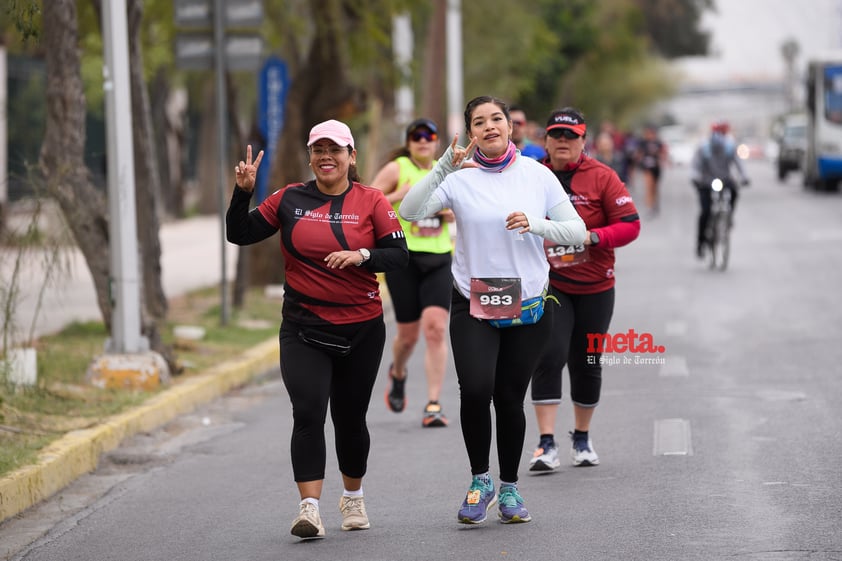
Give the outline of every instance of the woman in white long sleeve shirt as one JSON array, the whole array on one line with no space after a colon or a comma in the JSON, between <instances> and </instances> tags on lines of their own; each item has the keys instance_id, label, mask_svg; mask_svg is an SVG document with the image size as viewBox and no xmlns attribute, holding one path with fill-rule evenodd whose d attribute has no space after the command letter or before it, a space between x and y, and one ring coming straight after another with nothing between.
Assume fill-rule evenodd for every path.
<instances>
[{"instance_id":1,"label":"woman in white long sleeve shirt","mask_svg":"<svg viewBox=\"0 0 842 561\"><path fill-rule=\"evenodd\" d=\"M496 98L484 95L467 103L464 122L471 142L465 149L457 145L457 137L429 174L411 188L398 210L406 220L418 220L450 207L456 215L457 235L452 269L454 280L450 325L451 344L461 393L460 419L473 479L457 516L459 522L473 524L482 523L499 498L499 517L503 523L526 522L532 519L517 488L519 462L522 454L526 424L523 403L531 375L549 338L551 306L544 307L549 269L543 243L545 238L562 245L582 245L587 231L565 192L550 170L533 160L521 156L510 139L512 124L506 103ZM492 425L490 405L493 401L496 420L500 488L498 496L489 471ZM474 167L462 169L462 164L475 146Z\"/></svg>"}]
</instances>

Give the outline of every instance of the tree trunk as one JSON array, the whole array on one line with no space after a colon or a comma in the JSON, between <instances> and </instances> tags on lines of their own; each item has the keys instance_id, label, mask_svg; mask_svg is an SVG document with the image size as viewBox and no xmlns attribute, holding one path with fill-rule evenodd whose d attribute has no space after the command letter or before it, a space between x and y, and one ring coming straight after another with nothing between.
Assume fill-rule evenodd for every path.
<instances>
[{"instance_id":1,"label":"tree trunk","mask_svg":"<svg viewBox=\"0 0 842 561\"><path fill-rule=\"evenodd\" d=\"M105 324L110 331L112 315L109 280L110 263L108 247L109 230L106 200L102 193L93 186L84 159L86 105L81 76L76 0L53 0L44 3L42 16L44 49L46 65L46 117L45 132L39 162L49 192L57 200L90 271L94 282L98 304Z\"/></svg>"},{"instance_id":2,"label":"tree trunk","mask_svg":"<svg viewBox=\"0 0 842 561\"><path fill-rule=\"evenodd\" d=\"M143 0L128 0L128 13L129 49L135 171L135 192L142 285L142 304L141 317L143 334L149 338L152 349L167 357L172 366L174 362L171 350L165 348L161 340L161 330L165 325L168 303L162 284L161 247L159 236L160 226L158 204L160 199L161 183L156 162L156 154L149 98L143 73L143 59L140 33L143 14Z\"/></svg>"},{"instance_id":3,"label":"tree trunk","mask_svg":"<svg viewBox=\"0 0 842 561\"><path fill-rule=\"evenodd\" d=\"M84 160L86 103L82 84L78 45L78 26L75 0L58 0L44 4L43 25L47 73L46 97L47 101L47 118L44 142L41 149L40 166L50 193L56 198L93 277L98 303L104 322L110 333L113 313L110 288L109 216L106 198L92 184ZM149 339L151 348L163 356L174 367L172 352L161 341L161 326L166 319L167 303L161 282L159 223L155 208L156 194L161 185L156 172L148 96L145 91L139 37L142 8L140 0L130 0L128 18L130 34L130 74L132 81L132 103L135 158L136 204L142 284L141 332ZM94 2L97 13L101 14L100 3Z\"/></svg>"},{"instance_id":4,"label":"tree trunk","mask_svg":"<svg viewBox=\"0 0 842 561\"><path fill-rule=\"evenodd\" d=\"M186 139L185 130L186 95L183 89L172 89L171 83L164 70L160 69L157 73L150 88L150 99L152 122L160 124L154 130L154 139L161 186L159 210L164 221L175 218L183 218L185 214L184 164Z\"/></svg>"},{"instance_id":5,"label":"tree trunk","mask_svg":"<svg viewBox=\"0 0 842 561\"><path fill-rule=\"evenodd\" d=\"M346 119L360 112L365 106L365 94L350 81L347 70L350 66L348 59L349 46L344 38L348 36L348 30L343 27L343 4L337 0L312 0L309 5L315 28L307 58L292 75L284 121L284 127L272 158L269 179L269 192L290 183L307 180L312 175L308 169L305 143L310 127L321 121L329 119ZM284 282L283 259L278 248L278 239L274 236L253 246L251 253L251 282L258 285Z\"/></svg>"},{"instance_id":6,"label":"tree trunk","mask_svg":"<svg viewBox=\"0 0 842 561\"><path fill-rule=\"evenodd\" d=\"M434 0L433 15L429 24L425 41L424 65L421 106L421 116L432 119L439 124L439 128L442 133L443 141L449 143L452 139L448 130L448 110L445 102L446 52L446 22L447 0Z\"/></svg>"},{"instance_id":7,"label":"tree trunk","mask_svg":"<svg viewBox=\"0 0 842 561\"><path fill-rule=\"evenodd\" d=\"M212 74L209 74L208 79L201 86L203 92L201 96L201 120L198 127L198 146L196 175L198 180L196 187L198 191L197 210L202 215L219 213L218 177L219 173L217 139L219 128L217 124L216 93Z\"/></svg>"}]
</instances>

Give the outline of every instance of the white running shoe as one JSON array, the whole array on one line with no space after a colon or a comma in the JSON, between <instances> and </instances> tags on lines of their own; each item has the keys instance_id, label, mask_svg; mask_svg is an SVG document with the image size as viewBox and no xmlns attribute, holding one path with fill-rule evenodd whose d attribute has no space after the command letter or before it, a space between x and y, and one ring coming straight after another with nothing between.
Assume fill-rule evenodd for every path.
<instances>
[{"instance_id":1,"label":"white running shoe","mask_svg":"<svg viewBox=\"0 0 842 561\"><path fill-rule=\"evenodd\" d=\"M555 442L541 442L534 452L529 464L529 471L534 472L545 472L552 471L560 467L561 463L558 454L558 448Z\"/></svg>"},{"instance_id":2,"label":"white running shoe","mask_svg":"<svg viewBox=\"0 0 842 561\"><path fill-rule=\"evenodd\" d=\"M592 441L588 438L587 440L581 439L573 439L571 454L573 465L577 467L595 466L599 464L599 459L593 447Z\"/></svg>"},{"instance_id":3,"label":"white running shoe","mask_svg":"<svg viewBox=\"0 0 842 561\"><path fill-rule=\"evenodd\" d=\"M325 535L325 530L320 518L318 507L310 502L302 501L299 506L300 509L299 514L294 520L291 527L291 534L303 539L318 538L323 538Z\"/></svg>"},{"instance_id":4,"label":"white running shoe","mask_svg":"<svg viewBox=\"0 0 842 561\"><path fill-rule=\"evenodd\" d=\"M340 500L339 509L343 518L341 529L346 531L355 530L362 530L370 528L370 523L366 511L363 496L348 497L343 495Z\"/></svg>"}]
</instances>

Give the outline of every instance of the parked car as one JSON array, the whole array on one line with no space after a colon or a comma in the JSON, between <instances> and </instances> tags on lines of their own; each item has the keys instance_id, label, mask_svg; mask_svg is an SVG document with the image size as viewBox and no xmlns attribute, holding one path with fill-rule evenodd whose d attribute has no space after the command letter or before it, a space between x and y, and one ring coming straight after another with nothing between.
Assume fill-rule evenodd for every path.
<instances>
[{"instance_id":1,"label":"parked car","mask_svg":"<svg viewBox=\"0 0 842 561\"><path fill-rule=\"evenodd\" d=\"M676 124L659 127L658 135L666 147L668 159L672 165L685 166L690 165L696 148L696 144L692 139L688 130L685 126Z\"/></svg>"},{"instance_id":2,"label":"parked car","mask_svg":"<svg viewBox=\"0 0 842 561\"><path fill-rule=\"evenodd\" d=\"M778 152L776 160L778 177L780 181L784 181L788 172L802 169L807 140L806 135L806 116L801 114L794 114L783 117L779 131L778 142Z\"/></svg>"}]
</instances>

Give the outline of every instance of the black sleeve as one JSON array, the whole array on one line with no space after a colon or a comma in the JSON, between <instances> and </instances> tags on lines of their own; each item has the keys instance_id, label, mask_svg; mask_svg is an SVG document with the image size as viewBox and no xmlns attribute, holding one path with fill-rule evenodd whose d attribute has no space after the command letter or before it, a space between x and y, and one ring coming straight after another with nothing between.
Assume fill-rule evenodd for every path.
<instances>
[{"instance_id":1,"label":"black sleeve","mask_svg":"<svg viewBox=\"0 0 842 561\"><path fill-rule=\"evenodd\" d=\"M235 186L226 216L226 235L229 242L239 245L249 245L263 240L273 235L278 230L268 223L256 208L250 212L249 207L252 193Z\"/></svg>"},{"instance_id":2,"label":"black sleeve","mask_svg":"<svg viewBox=\"0 0 842 561\"><path fill-rule=\"evenodd\" d=\"M409 259L409 255L405 238L403 237L393 237L391 234L377 241L376 248L370 249L371 258L362 265L373 272L384 272L402 269L407 266Z\"/></svg>"}]
</instances>

